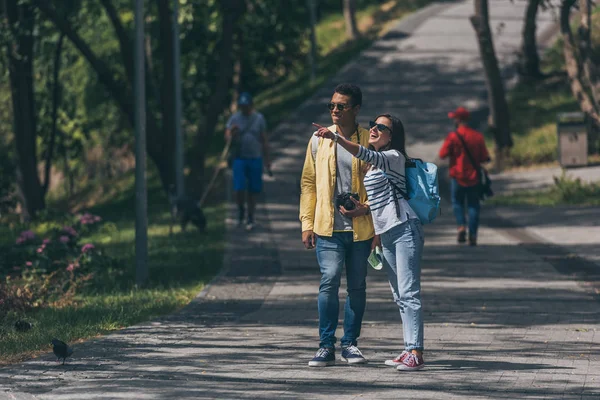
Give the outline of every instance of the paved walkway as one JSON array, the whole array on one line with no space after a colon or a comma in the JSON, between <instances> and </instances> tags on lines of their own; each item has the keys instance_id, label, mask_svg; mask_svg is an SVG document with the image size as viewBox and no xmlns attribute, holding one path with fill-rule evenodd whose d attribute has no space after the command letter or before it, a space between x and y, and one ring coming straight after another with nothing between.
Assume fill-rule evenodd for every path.
<instances>
[{"instance_id":1,"label":"paved walkway","mask_svg":"<svg viewBox=\"0 0 600 400\"><path fill-rule=\"evenodd\" d=\"M600 310L594 289L562 267L565 258L530 239L521 229L485 215L497 224L482 228L480 247L456 247L450 208L446 207L438 222L428 227L423 272L427 370L405 375L383 365L383 361L400 351L401 326L384 273L371 270L368 285L368 303L360 346L371 362L363 367L338 366L325 369L309 369L306 365L317 346L316 298L319 278L314 252L303 250L299 237L297 181L312 121L325 123L329 120L323 106L330 97L333 83L302 105L273 135L279 138L274 179L267 180L259 230L249 235L231 228L225 270L218 280L182 312L151 323L138 325L76 347L76 357L64 367L53 364L51 355L0 370L0 398L97 399L103 398L178 399L206 398L229 399L251 398L422 399L596 399L600 397ZM340 73L335 81L352 80L362 85L366 103L361 116L362 123L381 110L396 110L406 122L411 141L410 153L430 159L450 126L444 114L459 103L481 103L483 86L474 36L467 19L473 9L470 2L436 4L409 18ZM498 44L503 65L508 65L518 41L523 4L492 1L494 23L505 22ZM552 22L543 14L539 23L542 30Z\"/></svg>"}]
</instances>

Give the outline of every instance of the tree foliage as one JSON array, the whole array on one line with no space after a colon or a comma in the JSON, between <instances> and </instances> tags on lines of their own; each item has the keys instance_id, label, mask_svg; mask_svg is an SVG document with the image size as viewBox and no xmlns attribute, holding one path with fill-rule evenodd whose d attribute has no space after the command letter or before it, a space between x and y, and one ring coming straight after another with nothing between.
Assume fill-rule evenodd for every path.
<instances>
[{"instance_id":1,"label":"tree foliage","mask_svg":"<svg viewBox=\"0 0 600 400\"><path fill-rule=\"evenodd\" d=\"M38 180L42 197L48 187L64 185L67 192L77 191L77 183L89 179L103 178L122 171L118 159L131 152L133 144L133 3L125 0L1 0L0 16L7 21L4 4L13 3L31 10L25 21L31 28L33 59L31 65L32 77L32 139L27 150L33 157L28 169ZM215 131L236 90L259 91L275 83L306 59L308 26L308 15L303 3L268 0L195 0L181 2L179 15L184 126L189 164L192 170L191 182L194 188L201 189L205 155ZM174 179L174 138L172 18L172 0L153 0L146 2L147 129L149 158L156 166L165 189ZM0 126L6 146L14 160L19 161L13 129L16 125L3 119ZM1 63L8 64L11 53L6 50L17 43L8 23L2 23L0 34L3 40ZM10 91L1 90L0 103L11 104ZM0 76L0 88L10 89L9 74ZM3 107L1 112L14 122L12 107ZM26 83L12 82L16 90ZM233 69L234 61L241 67Z\"/></svg>"}]
</instances>

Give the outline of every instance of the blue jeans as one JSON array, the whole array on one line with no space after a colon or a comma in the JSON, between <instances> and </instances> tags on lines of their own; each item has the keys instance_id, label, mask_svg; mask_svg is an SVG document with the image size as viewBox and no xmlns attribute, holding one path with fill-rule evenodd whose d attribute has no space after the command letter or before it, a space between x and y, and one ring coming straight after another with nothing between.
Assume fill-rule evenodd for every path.
<instances>
[{"instance_id":1,"label":"blue jeans","mask_svg":"<svg viewBox=\"0 0 600 400\"><path fill-rule=\"evenodd\" d=\"M320 284L318 299L319 323L320 347L327 347L334 348L336 341L335 333L338 325L339 309L339 290L343 266L346 265L347 287L347 294L344 311L344 335L341 340L341 346L356 345L360 334L361 326L366 304L366 289L367 261L371 247L371 240L355 242L353 240L353 232L334 232L332 237L317 236L316 253L322 276Z\"/></svg>"},{"instance_id":2,"label":"blue jeans","mask_svg":"<svg viewBox=\"0 0 600 400\"><path fill-rule=\"evenodd\" d=\"M411 219L392 228L381 235L381 241L384 258L383 263L387 272L394 299L399 307L403 328L404 347L406 351L417 350L424 351L424 326L421 299L421 286L420 282L421 268L421 260L424 244L424 236L422 226L418 219Z\"/></svg>"},{"instance_id":3,"label":"blue jeans","mask_svg":"<svg viewBox=\"0 0 600 400\"><path fill-rule=\"evenodd\" d=\"M479 224L480 206L479 188L477 186L465 187L457 183L455 179L451 179L451 185L453 209L458 226L466 226L467 222L465 218L465 199L467 204L468 214L468 219L469 235L476 237Z\"/></svg>"}]
</instances>

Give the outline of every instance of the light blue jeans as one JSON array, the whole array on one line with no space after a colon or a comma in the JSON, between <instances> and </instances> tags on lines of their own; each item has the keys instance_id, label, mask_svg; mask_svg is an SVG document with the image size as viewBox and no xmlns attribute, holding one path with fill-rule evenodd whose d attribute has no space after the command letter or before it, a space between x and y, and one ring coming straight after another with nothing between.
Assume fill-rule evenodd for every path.
<instances>
[{"instance_id":1,"label":"light blue jeans","mask_svg":"<svg viewBox=\"0 0 600 400\"><path fill-rule=\"evenodd\" d=\"M403 328L404 347L406 351L417 350L424 351L424 327L421 300L421 286L420 282L421 268L421 260L424 244L424 236L421 222L417 219L410 219L380 235L384 258L383 263L387 272L394 299L399 307Z\"/></svg>"},{"instance_id":2,"label":"light blue jeans","mask_svg":"<svg viewBox=\"0 0 600 400\"><path fill-rule=\"evenodd\" d=\"M320 284L318 299L319 323L320 347L327 347L334 348L336 340L335 333L338 325L339 311L339 290L343 268L345 263L347 282L347 295L344 310L344 335L341 340L341 346L357 345L357 340L360 336L361 326L366 304L366 290L367 260L370 253L372 240L353 242L353 232L334 232L332 237L317 236L316 253L322 276Z\"/></svg>"}]
</instances>

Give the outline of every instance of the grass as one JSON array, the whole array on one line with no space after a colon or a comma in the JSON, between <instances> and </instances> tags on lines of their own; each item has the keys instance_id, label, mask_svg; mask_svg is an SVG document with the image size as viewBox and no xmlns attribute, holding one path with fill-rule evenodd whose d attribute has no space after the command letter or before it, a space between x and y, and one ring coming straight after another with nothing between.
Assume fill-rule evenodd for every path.
<instances>
[{"instance_id":1,"label":"grass","mask_svg":"<svg viewBox=\"0 0 600 400\"><path fill-rule=\"evenodd\" d=\"M50 349L49 343L54 336L71 343L94 337L175 311L189 303L202 288L221 268L224 248L224 203L213 201L204 209L208 222L207 231L203 234L191 227L183 234L177 226L172 237L168 235L170 217L168 203L157 179L150 179L148 194L148 248L149 281L147 287L138 290L133 284L135 273L135 234L133 177L130 173L110 182L107 186L113 188L100 196L95 205L87 210L102 217L107 222L100 231L86 238L84 242L90 242L100 246L108 254L118 259L126 267L124 276L108 288L101 282L77 296L73 304L62 307L50 307L22 315L11 315L0 323L0 365L19 361ZM4 244L13 242L21 228L18 224L11 227L7 224L0 230L0 239ZM34 329L25 333L17 333L12 327L16 320L23 317L34 324ZM90 196L97 196L97 191L89 189ZM91 202L87 197L81 199L82 203Z\"/></svg>"},{"instance_id":2,"label":"grass","mask_svg":"<svg viewBox=\"0 0 600 400\"><path fill-rule=\"evenodd\" d=\"M573 97L567 78L562 50L562 41L558 40L542 57L541 68L546 78L540 81L520 82L509 94L508 99L511 118L511 126L514 142L508 162L512 167L533 166L543 164L557 164L557 140L556 125L558 113L580 111L577 101ZM593 20L593 48L600 48L600 14L595 14ZM488 147L493 149L493 138L487 137ZM591 141L590 146L597 149L598 144Z\"/></svg>"},{"instance_id":3,"label":"grass","mask_svg":"<svg viewBox=\"0 0 600 400\"><path fill-rule=\"evenodd\" d=\"M134 287L135 198L133 172L115 179L102 182L88 182L66 205L60 193L50 194L48 201L50 208L88 211L101 216L108 222L101 231L84 240L100 245L105 252L117 258L126 268L125 274L112 287L104 287L100 284L77 296L75 303L59 308L46 308L24 315L12 315L0 322L0 365L16 362L50 350L49 342L55 336L70 343L82 341L177 310L186 305L217 272L221 268L224 248L224 208L222 191L213 192L204 211L209 222L206 234L200 234L193 227L186 233L177 232L172 238L168 234L169 215L167 201L154 172L149 172L148 202L149 282L146 288L139 289ZM389 27L392 22L407 13L427 4L432 0L391 0L382 4L365 7L357 11L357 22L362 35L357 41L346 42L343 15L339 14L328 15L317 25L317 38L319 46L318 74L314 82L310 82L307 65L299 65L294 74L256 96L256 107L265 114L271 127L276 125L361 51L366 48ZM13 221L0 226L0 246L12 245L18 233L23 227ZM34 324L33 329L25 333L16 333L13 328L14 321L23 317ZM207 164L213 166L221 144L216 142Z\"/></svg>"},{"instance_id":4,"label":"grass","mask_svg":"<svg viewBox=\"0 0 600 400\"><path fill-rule=\"evenodd\" d=\"M555 177L555 184L550 189L533 191L520 191L513 194L495 196L485 202L485 204L507 206L522 205L545 206L571 205L584 206L600 206L600 183L585 183L577 179L571 179L564 175L561 177Z\"/></svg>"}]
</instances>

